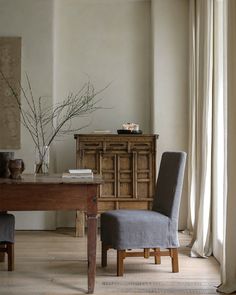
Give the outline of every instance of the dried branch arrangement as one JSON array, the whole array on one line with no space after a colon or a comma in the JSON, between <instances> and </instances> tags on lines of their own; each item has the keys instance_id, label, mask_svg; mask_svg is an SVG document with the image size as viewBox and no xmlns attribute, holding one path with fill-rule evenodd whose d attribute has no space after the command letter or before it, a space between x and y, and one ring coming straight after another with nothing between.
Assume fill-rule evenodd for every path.
<instances>
[{"instance_id":1,"label":"dried branch arrangement","mask_svg":"<svg viewBox=\"0 0 236 295\"><path fill-rule=\"evenodd\" d=\"M40 161L36 169L36 173L42 172L42 164L48 148L55 138L67 134L75 133L77 131L88 126L88 125L73 127L72 122L75 118L86 116L101 108L98 104L101 99L97 98L109 85L98 91L95 91L93 84L88 80L77 93L69 93L67 97L61 102L54 105L48 105L47 98L43 97L36 98L34 97L30 81L28 76L26 73L27 89L26 91L19 82L19 86L21 91L21 99L8 79L0 69L1 76L8 86L11 94L15 99L21 115L21 122L29 133L34 143L39 155ZM27 106L23 108L23 98L25 101L24 105ZM42 147L46 147L43 150Z\"/></svg>"}]
</instances>

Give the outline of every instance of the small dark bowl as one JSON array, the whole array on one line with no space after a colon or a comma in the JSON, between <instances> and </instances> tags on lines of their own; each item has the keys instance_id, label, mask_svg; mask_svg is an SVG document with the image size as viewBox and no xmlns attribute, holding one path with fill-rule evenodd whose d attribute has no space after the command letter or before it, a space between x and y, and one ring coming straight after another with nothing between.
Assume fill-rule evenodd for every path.
<instances>
[{"instance_id":1,"label":"small dark bowl","mask_svg":"<svg viewBox=\"0 0 236 295\"><path fill-rule=\"evenodd\" d=\"M133 130L134 131L123 129L118 129L117 132L119 134L142 134L142 130L137 130L139 131Z\"/></svg>"}]
</instances>

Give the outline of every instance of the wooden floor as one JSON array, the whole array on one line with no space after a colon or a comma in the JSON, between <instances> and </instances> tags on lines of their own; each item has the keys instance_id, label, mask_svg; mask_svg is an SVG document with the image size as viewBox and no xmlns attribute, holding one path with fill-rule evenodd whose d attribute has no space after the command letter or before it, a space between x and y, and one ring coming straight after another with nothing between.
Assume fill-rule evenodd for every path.
<instances>
[{"instance_id":1,"label":"wooden floor","mask_svg":"<svg viewBox=\"0 0 236 295\"><path fill-rule=\"evenodd\" d=\"M85 294L87 289L87 282L86 271L87 267L86 254L86 238L75 238L73 231L64 229L53 232L49 231L20 231L16 232L15 256L16 259L15 272L6 272L6 263L0 263L0 295L66 295ZM180 233L180 273L171 273L171 263L169 257L163 257L161 266L153 264L153 258L147 259L133 257L125 259L125 273L124 277L116 277L116 257L114 249L108 252L108 267L103 270L100 266L100 242L98 237L97 273L95 290L95 294L167 294L216 294L216 287L219 283L220 279L219 270L219 265L213 257L207 259L195 258L190 258L188 245L190 237Z\"/></svg>"}]
</instances>

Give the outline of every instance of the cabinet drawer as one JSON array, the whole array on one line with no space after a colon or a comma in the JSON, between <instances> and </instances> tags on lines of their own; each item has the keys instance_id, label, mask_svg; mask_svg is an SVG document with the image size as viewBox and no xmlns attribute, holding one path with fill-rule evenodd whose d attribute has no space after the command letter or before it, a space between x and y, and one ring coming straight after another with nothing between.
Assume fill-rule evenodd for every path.
<instances>
[{"instance_id":1,"label":"cabinet drawer","mask_svg":"<svg viewBox=\"0 0 236 295\"><path fill-rule=\"evenodd\" d=\"M114 142L106 142L105 147L106 145L106 150L109 151L118 151L122 150L123 151L127 151L128 147L128 142L120 142L116 141L118 142L112 141Z\"/></svg>"},{"instance_id":2,"label":"cabinet drawer","mask_svg":"<svg viewBox=\"0 0 236 295\"><path fill-rule=\"evenodd\" d=\"M98 142L92 141L91 142L87 141L85 142L80 142L79 147L82 150L99 150L103 148L103 146L102 142Z\"/></svg>"},{"instance_id":3,"label":"cabinet drawer","mask_svg":"<svg viewBox=\"0 0 236 295\"><path fill-rule=\"evenodd\" d=\"M146 150L151 151L152 149L152 142L132 142L131 145L131 151L139 151L143 150L148 151Z\"/></svg>"}]
</instances>

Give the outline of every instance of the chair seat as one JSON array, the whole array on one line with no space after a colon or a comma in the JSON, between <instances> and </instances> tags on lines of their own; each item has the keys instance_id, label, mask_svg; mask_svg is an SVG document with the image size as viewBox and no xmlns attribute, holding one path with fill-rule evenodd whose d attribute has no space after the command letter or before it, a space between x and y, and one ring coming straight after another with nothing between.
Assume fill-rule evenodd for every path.
<instances>
[{"instance_id":1,"label":"chair seat","mask_svg":"<svg viewBox=\"0 0 236 295\"><path fill-rule=\"evenodd\" d=\"M5 242L14 243L14 234L15 220L14 215L10 214L0 214L0 242Z\"/></svg>"},{"instance_id":2,"label":"chair seat","mask_svg":"<svg viewBox=\"0 0 236 295\"><path fill-rule=\"evenodd\" d=\"M179 246L176 228L176 221L164 215L154 211L142 210L112 210L101 214L101 238L102 242L117 250L128 249L157 248L175 248Z\"/></svg>"}]
</instances>

